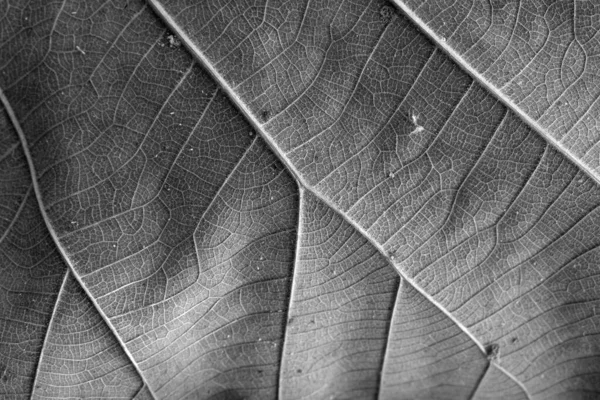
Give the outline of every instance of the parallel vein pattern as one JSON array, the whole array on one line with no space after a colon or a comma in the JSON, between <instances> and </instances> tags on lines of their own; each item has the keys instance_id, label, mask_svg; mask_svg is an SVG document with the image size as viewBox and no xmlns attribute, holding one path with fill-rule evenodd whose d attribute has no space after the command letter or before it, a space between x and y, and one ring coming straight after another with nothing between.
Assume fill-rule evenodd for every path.
<instances>
[{"instance_id":1,"label":"parallel vein pattern","mask_svg":"<svg viewBox=\"0 0 600 400\"><path fill-rule=\"evenodd\" d=\"M600 25L600 4L592 1L580 1L560 0L543 4L535 1L513 1L491 2L466 1L458 2L407 0L402 3L427 25L465 60L473 70L480 74L512 102L520 112L537 122L544 129L543 133L557 142L559 147L575 156L579 165L590 171L596 181L600 183L600 142L598 117L600 109L600 37L597 30Z\"/></svg>"},{"instance_id":2,"label":"parallel vein pattern","mask_svg":"<svg viewBox=\"0 0 600 400\"><path fill-rule=\"evenodd\" d=\"M140 376L118 342L78 283L73 279L45 225L31 184L29 168L13 123L7 112L4 93L0 92L3 104L0 122L3 144L8 151L0 159L3 175L0 181L1 193L5 193L0 202L3 212L0 243L0 271L4 278L0 287L0 377L0 394L7 398L62 398L94 396L99 397L130 398L142 387ZM140 391L138 398L151 399L149 393Z\"/></svg>"},{"instance_id":3,"label":"parallel vein pattern","mask_svg":"<svg viewBox=\"0 0 600 400\"><path fill-rule=\"evenodd\" d=\"M584 375L572 364L580 357L598 353L589 347L590 336L580 324L569 317L577 307L593 319L598 296L596 292L581 296L553 289L556 277L582 271L580 264L573 264L577 254L590 254L584 263L593 278L598 244L598 185L578 170L440 52L403 17L393 13L386 4L350 5L276 4L260 6L222 4L211 14L206 8L176 1L160 5L177 25L218 72L273 139L281 156L289 160L311 190L327 200L381 244L398 268L456 318L483 344L490 360L500 363L533 396L550 397L570 390L583 379L594 387L596 368ZM301 60L315 60L302 69L289 59L302 50ZM482 396L492 380L486 378L476 393ZM575 356L556 363L559 353ZM256 15L256 23L239 15Z\"/></svg>"},{"instance_id":4,"label":"parallel vein pattern","mask_svg":"<svg viewBox=\"0 0 600 400\"><path fill-rule=\"evenodd\" d=\"M3 106L14 111L13 124L3 109L0 120L0 269L0 286L0 395L19 398L107 397L184 399L475 398L589 398L600 392L599 300L600 185L580 167L593 166L595 113L595 36L588 33L598 13L578 3L533 7L533 0L486 12L428 1L414 11L423 18L441 12L445 20L426 29L443 34L448 46L436 47L418 26L385 1L176 1L78 2L32 2L7 3L0 11L0 84ZM14 131L14 121L23 128L43 203L37 205L26 163ZM484 86L469 75L443 51L451 45L489 82ZM574 164L540 134L539 126L578 155ZM541 14L552 23L547 32L524 29L528 18ZM505 105L508 97L536 124L535 131ZM46 211L59 243L52 241L38 209ZM573 113L558 107L569 99ZM479 33L478 20L491 27ZM490 81L503 92L490 93ZM68 273L61 251L73 267Z\"/></svg>"}]
</instances>

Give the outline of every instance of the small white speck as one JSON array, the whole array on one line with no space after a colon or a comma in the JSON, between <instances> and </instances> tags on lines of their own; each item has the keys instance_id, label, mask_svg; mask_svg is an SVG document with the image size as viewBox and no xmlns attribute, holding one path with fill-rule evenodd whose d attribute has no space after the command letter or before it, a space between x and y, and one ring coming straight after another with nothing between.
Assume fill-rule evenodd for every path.
<instances>
[{"instance_id":1,"label":"small white speck","mask_svg":"<svg viewBox=\"0 0 600 400\"><path fill-rule=\"evenodd\" d=\"M392 172L391 172L388 174L389 178L394 178L395 176L396 175Z\"/></svg>"},{"instance_id":2,"label":"small white speck","mask_svg":"<svg viewBox=\"0 0 600 400\"><path fill-rule=\"evenodd\" d=\"M417 126L418 124L419 115L413 112L412 114L411 112L411 119L413 124Z\"/></svg>"},{"instance_id":3,"label":"small white speck","mask_svg":"<svg viewBox=\"0 0 600 400\"><path fill-rule=\"evenodd\" d=\"M440 39L442 42L446 42L446 38L445 37L441 37Z\"/></svg>"},{"instance_id":4,"label":"small white speck","mask_svg":"<svg viewBox=\"0 0 600 400\"><path fill-rule=\"evenodd\" d=\"M170 47L178 47L182 44L181 43L178 38L171 34L167 36L167 37L169 44Z\"/></svg>"},{"instance_id":5,"label":"small white speck","mask_svg":"<svg viewBox=\"0 0 600 400\"><path fill-rule=\"evenodd\" d=\"M85 52L81 47L77 46L76 47L76 48L80 53L84 55L86 54Z\"/></svg>"}]
</instances>

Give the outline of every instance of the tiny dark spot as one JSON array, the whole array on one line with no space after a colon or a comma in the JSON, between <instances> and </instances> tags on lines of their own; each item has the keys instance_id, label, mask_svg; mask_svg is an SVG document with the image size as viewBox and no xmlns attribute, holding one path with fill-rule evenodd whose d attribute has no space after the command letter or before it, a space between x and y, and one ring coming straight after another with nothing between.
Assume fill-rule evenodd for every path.
<instances>
[{"instance_id":1,"label":"tiny dark spot","mask_svg":"<svg viewBox=\"0 0 600 400\"><path fill-rule=\"evenodd\" d=\"M261 373L262 375L263 371L262 369L258 369L257 371L260 375Z\"/></svg>"},{"instance_id":2,"label":"tiny dark spot","mask_svg":"<svg viewBox=\"0 0 600 400\"><path fill-rule=\"evenodd\" d=\"M315 320L313 319L309 321L311 322L309 323L314 324L315 322Z\"/></svg>"},{"instance_id":3,"label":"tiny dark spot","mask_svg":"<svg viewBox=\"0 0 600 400\"><path fill-rule=\"evenodd\" d=\"M260 117L263 123L268 121L270 117L270 112L268 110L264 110L260 112Z\"/></svg>"},{"instance_id":4,"label":"tiny dark spot","mask_svg":"<svg viewBox=\"0 0 600 400\"><path fill-rule=\"evenodd\" d=\"M513 337L512 339L511 337L511 343L513 344L517 342L518 340L518 338L517 337Z\"/></svg>"},{"instance_id":5,"label":"tiny dark spot","mask_svg":"<svg viewBox=\"0 0 600 400\"><path fill-rule=\"evenodd\" d=\"M391 19L394 14L394 12L393 7L386 5L385 5L380 8L379 13L382 20L387 22L387 21L391 20Z\"/></svg>"},{"instance_id":6,"label":"tiny dark spot","mask_svg":"<svg viewBox=\"0 0 600 400\"><path fill-rule=\"evenodd\" d=\"M302 373L302 369L298 369L295 371L299 374Z\"/></svg>"},{"instance_id":7,"label":"tiny dark spot","mask_svg":"<svg viewBox=\"0 0 600 400\"><path fill-rule=\"evenodd\" d=\"M490 361L497 360L499 359L500 347L497 343L488 344L485 348L487 359Z\"/></svg>"},{"instance_id":8,"label":"tiny dark spot","mask_svg":"<svg viewBox=\"0 0 600 400\"><path fill-rule=\"evenodd\" d=\"M289 317L288 322L287 320L288 325L293 323L295 320L295 318L293 317Z\"/></svg>"},{"instance_id":9,"label":"tiny dark spot","mask_svg":"<svg viewBox=\"0 0 600 400\"><path fill-rule=\"evenodd\" d=\"M284 168L283 164L278 160L274 160L269 166L270 169L272 173L276 173L283 170Z\"/></svg>"}]
</instances>

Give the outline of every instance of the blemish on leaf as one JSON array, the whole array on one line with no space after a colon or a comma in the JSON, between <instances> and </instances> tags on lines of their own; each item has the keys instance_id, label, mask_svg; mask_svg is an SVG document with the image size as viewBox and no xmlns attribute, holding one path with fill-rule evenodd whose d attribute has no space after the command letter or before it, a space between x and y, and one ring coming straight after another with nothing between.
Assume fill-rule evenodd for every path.
<instances>
[{"instance_id":1,"label":"blemish on leaf","mask_svg":"<svg viewBox=\"0 0 600 400\"><path fill-rule=\"evenodd\" d=\"M499 360L500 352L500 346L496 343L491 343L485 347L486 355L487 359L490 361L495 361Z\"/></svg>"},{"instance_id":2,"label":"blemish on leaf","mask_svg":"<svg viewBox=\"0 0 600 400\"><path fill-rule=\"evenodd\" d=\"M176 36L172 34L168 34L167 36L168 44L169 42L169 47L173 48L181 46L181 42L180 41Z\"/></svg>"},{"instance_id":3,"label":"blemish on leaf","mask_svg":"<svg viewBox=\"0 0 600 400\"><path fill-rule=\"evenodd\" d=\"M419 121L419 114L414 111L411 111L409 116L412 124L415 127L410 134L419 133L425 130L425 128L419 124L418 119Z\"/></svg>"},{"instance_id":4,"label":"blemish on leaf","mask_svg":"<svg viewBox=\"0 0 600 400\"><path fill-rule=\"evenodd\" d=\"M518 340L518 338L516 337L512 337L511 340L511 344L513 344L517 342Z\"/></svg>"},{"instance_id":5,"label":"blemish on leaf","mask_svg":"<svg viewBox=\"0 0 600 400\"><path fill-rule=\"evenodd\" d=\"M260 116L261 122L266 123L270 118L270 113L268 110L264 110L260 112Z\"/></svg>"},{"instance_id":6,"label":"blemish on leaf","mask_svg":"<svg viewBox=\"0 0 600 400\"><path fill-rule=\"evenodd\" d=\"M410 115L411 120L413 124L413 125L418 126L418 122L419 116L416 112L412 111Z\"/></svg>"},{"instance_id":7,"label":"blemish on leaf","mask_svg":"<svg viewBox=\"0 0 600 400\"><path fill-rule=\"evenodd\" d=\"M299 374L303 372L302 369L298 369L295 371Z\"/></svg>"},{"instance_id":8,"label":"blemish on leaf","mask_svg":"<svg viewBox=\"0 0 600 400\"><path fill-rule=\"evenodd\" d=\"M420 126L416 126L414 130L410 133L419 133L424 131L424 127Z\"/></svg>"}]
</instances>

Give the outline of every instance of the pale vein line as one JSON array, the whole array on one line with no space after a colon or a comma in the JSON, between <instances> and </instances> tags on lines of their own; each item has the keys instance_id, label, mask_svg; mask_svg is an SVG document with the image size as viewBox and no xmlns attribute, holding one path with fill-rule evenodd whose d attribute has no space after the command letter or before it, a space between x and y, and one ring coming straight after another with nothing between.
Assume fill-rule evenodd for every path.
<instances>
[{"instance_id":1,"label":"pale vein line","mask_svg":"<svg viewBox=\"0 0 600 400\"><path fill-rule=\"evenodd\" d=\"M129 350L122 341L115 328L112 324L109 319L102 311L96 300L89 291L82 279L76 272L73 264L65 249L60 242L58 236L44 207L42 195L37 178L35 167L29 148L26 136L18 120L16 115L2 89L0 87L0 99L19 137L29 169L33 187L40 213L51 237L68 268L98 312L120 346L135 369L143 383L147 386L150 393L154 399L158 398L147 383L143 374Z\"/></svg>"},{"instance_id":2,"label":"pale vein line","mask_svg":"<svg viewBox=\"0 0 600 400\"><path fill-rule=\"evenodd\" d=\"M27 202L27 198L29 197L31 189L31 186L26 192L17 211L7 227L5 231L0 237L0 243L4 241L7 237L10 231L13 227L20 216Z\"/></svg>"},{"instance_id":3,"label":"pale vein line","mask_svg":"<svg viewBox=\"0 0 600 400\"><path fill-rule=\"evenodd\" d=\"M4 153L0 154L0 161L4 161L14 150L20 146L20 143L16 142L16 143L5 149L7 150Z\"/></svg>"},{"instance_id":4,"label":"pale vein line","mask_svg":"<svg viewBox=\"0 0 600 400\"><path fill-rule=\"evenodd\" d=\"M380 368L378 391L379 390L377 399L382 399L382 388L385 388L384 383L386 377L385 372L388 368L388 363L391 362L389 354L390 352L390 345L392 337L392 332L399 316L398 305L398 301L401 296L403 292L403 278L401 277L396 290L396 294L394 298L394 304L391 315L389 323L386 342L384 352L383 361Z\"/></svg>"},{"instance_id":5,"label":"pale vein line","mask_svg":"<svg viewBox=\"0 0 600 400\"><path fill-rule=\"evenodd\" d=\"M49 339L50 333L54 325L55 321L55 317L57 313L58 305L60 302L65 291L65 287L68 280L69 274L69 270L67 270L61 284L55 304L53 308L52 314L49 321L44 339L41 347L40 354L32 382L32 389L30 399L35 399L35 391L38 386L36 382L39 376L41 367L42 366L45 352L44 350Z\"/></svg>"},{"instance_id":6,"label":"pale vein line","mask_svg":"<svg viewBox=\"0 0 600 400\"><path fill-rule=\"evenodd\" d=\"M588 164L583 162L567 148L547 132L545 127L541 126L538 122L528 115L523 112L520 107L497 88L480 73L470 66L464 58L457 52L430 27L412 10L400 0L393 0L396 5L421 31L424 34L433 40L435 44L445 52L462 70L468 74L483 87L493 96L497 98L503 105L509 109L524 122L524 123L548 142L564 156L577 166L600 186L600 175L595 173Z\"/></svg>"},{"instance_id":7,"label":"pale vein line","mask_svg":"<svg viewBox=\"0 0 600 400\"><path fill-rule=\"evenodd\" d=\"M190 74L194 66L194 63L190 63L190 65L186 71L166 98L151 124L144 134L143 132L144 137L137 147L136 151L117 168L96 184L87 187L79 188L83 185L78 184L78 190L71 192L68 196L72 196L87 192L98 187L116 175L129 165L129 164L140 152L146 142L152 131L159 122L163 112L170 103L171 99L179 93L179 90ZM84 148L73 152L66 158L58 160L49 166L41 175L43 175L51 169L77 155L82 154L86 151L88 151L90 147L101 139L105 137L105 134L100 134L90 142L90 144ZM52 203L46 204L47 208L51 208L58 203L64 201L66 198L57 198ZM106 218L81 228L86 228L101 224L109 218ZM139 64L143 62L154 47L152 47L140 60ZM154 200L153 197L150 201L136 208L140 208ZM136 193L139 185L139 180L136 184L136 189L132 192ZM193 136L193 128L189 134ZM131 209L123 212L124 213L131 211ZM115 219L112 216L110 219ZM207 106L211 103L209 102Z\"/></svg>"},{"instance_id":8,"label":"pale vein line","mask_svg":"<svg viewBox=\"0 0 600 400\"><path fill-rule=\"evenodd\" d=\"M288 346L288 329L289 325L287 321L290 317L290 312L292 309L292 304L297 295L296 296L297 288L297 281L296 268L299 263L299 256L301 247L300 242L300 238L303 232L302 228L303 226L303 206L305 202L305 194L304 190L301 186L297 188L299 192L298 207L297 229L296 234L296 246L294 256L294 267L293 271L288 305L287 310L287 318L284 327L283 342L280 347L281 354L280 358L278 376L279 377L278 384L278 398L283 399L284 397L282 390L285 381L281 372L285 355Z\"/></svg>"},{"instance_id":9,"label":"pale vein line","mask_svg":"<svg viewBox=\"0 0 600 400\"><path fill-rule=\"evenodd\" d=\"M164 23L177 35L188 50L214 79L219 84L221 88L238 108L247 120L263 138L271 149L278 155L282 162L301 186L307 187L306 183L299 175L298 171L292 166L291 162L280 150L273 140L266 135L264 127L266 124L261 123L253 114L243 101L233 90L228 84L224 77L219 73L208 58L197 48L192 39L177 23L158 0L147 0L158 16L162 18Z\"/></svg>"},{"instance_id":10,"label":"pale vein line","mask_svg":"<svg viewBox=\"0 0 600 400\"><path fill-rule=\"evenodd\" d=\"M525 113L510 99L505 94L500 91L480 73L470 66L463 57L459 54L449 45L411 9L399 0L393 0L396 5L414 24L420 28L421 32L433 40L437 46L441 48L460 68L468 74L491 94L497 98L529 127L541 136L575 165L576 165L596 182L600 184L600 178L592 171L588 165L582 162L568 149L546 132L546 130L536 121ZM513 375L504 369L501 369L504 373L519 385L527 396L532 398L522 383ZM480 342L476 341L477 344L481 346ZM485 349L480 347L485 353Z\"/></svg>"},{"instance_id":11,"label":"pale vein line","mask_svg":"<svg viewBox=\"0 0 600 400\"><path fill-rule=\"evenodd\" d=\"M498 363L494 362L493 362L489 365L491 366L492 365L502 372L516 383L527 396L530 400L532 398L524 384L515 376L508 370L503 367Z\"/></svg>"},{"instance_id":12,"label":"pale vein line","mask_svg":"<svg viewBox=\"0 0 600 400\"><path fill-rule=\"evenodd\" d=\"M325 204L334 211L370 243L376 249L384 256L390 265L394 266L402 279L404 279L453 322L486 354L485 346L455 317L440 303L425 291L412 279L406 276L402 270L397 266L392 258L378 242L364 229L337 208L335 204L305 182L299 172L286 155L264 129L265 124L261 123L253 114L249 108L228 83L225 79L205 55L195 44L189 35L172 17L158 0L147 0L157 14L163 21L181 40L185 46L204 68L215 80L248 121L256 130L274 153L281 161L296 180L298 185L310 191Z\"/></svg>"},{"instance_id":13,"label":"pale vein line","mask_svg":"<svg viewBox=\"0 0 600 400\"><path fill-rule=\"evenodd\" d=\"M199 269L202 263L199 257L198 250L200 247L197 238L198 229L203 221L205 221L207 213L212 210L213 206L217 200L222 198L221 194L224 189L229 183L233 176L238 172L240 167L257 143L257 138L255 136L235 165L234 165L229 173L222 182L219 188L199 218L195 229L194 229L192 238L194 243L194 249L198 266ZM195 283L199 283L200 275L200 270Z\"/></svg>"}]
</instances>

